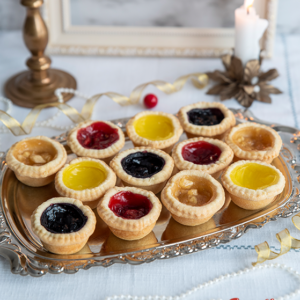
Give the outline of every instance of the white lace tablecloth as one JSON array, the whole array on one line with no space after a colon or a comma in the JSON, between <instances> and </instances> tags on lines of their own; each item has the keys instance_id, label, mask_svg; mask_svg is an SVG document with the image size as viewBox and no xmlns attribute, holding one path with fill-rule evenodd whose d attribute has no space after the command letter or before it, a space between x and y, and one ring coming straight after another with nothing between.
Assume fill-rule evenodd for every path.
<instances>
[{"instance_id":1,"label":"white lace tablecloth","mask_svg":"<svg viewBox=\"0 0 300 300\"><path fill-rule=\"evenodd\" d=\"M250 267L257 257L253 246L267 240L274 250L279 251L279 244L275 237L276 233L287 227L293 236L300 239L300 233L294 228L290 219L282 219L276 222L267 224L263 229L250 231L241 238L229 244L205 251L174 259L157 261L140 266L122 265L114 265L108 268L93 268L87 271L80 271L74 275L47 275L41 278L23 277L11 274L9 263L0 256L0 300L24 299L37 300L69 299L78 300L84 299L97 300L113 295L130 294L135 296L156 295L170 296L182 293L198 284L222 275ZM211 71L215 69L222 69L221 61L217 59L153 58L123 57L103 57L53 56L52 67L66 70L76 77L78 84L78 90L88 95L109 91L129 95L132 89L142 83L156 79L160 79L172 82L178 77L189 73ZM257 117L269 121L299 127L300 123L300 35L292 36L277 36L274 57L270 60L264 60L263 69L277 68L280 74L279 78L273 81L274 85L283 91L283 95L274 95L272 105L256 102L250 108ZM279 269L273 270L265 269L234 278L201 290L186 299L220 299L227 300L237 297L241 300L262 300L276 298L292 292L299 287L299 283L285 271ZM21 32L0 32L0 80L1 86L12 75L24 69L26 59L29 55L22 41ZM147 88L146 93L153 92L159 97L159 103L155 110L176 113L182 106L199 101L217 101L218 97L205 95L205 90L197 90L189 82L181 92L168 96L152 87ZM131 116L144 109L142 105L127 107L120 107L105 96L96 106L93 119L107 120ZM300 272L300 255L298 250L294 250L276 260L275 263L286 264ZM5 150L13 143L23 137L15 137L10 134L1 134L0 139L0 151ZM32 131L32 136L41 134L51 136L60 134L61 131L45 128L37 128ZM30 110L14 106L11 114L21 122ZM68 102L79 110L83 104L83 100L76 98ZM55 109L49 109L40 116L39 121L55 114ZM241 108L234 99L224 103L229 107ZM58 119L61 125L71 124L67 117L62 116Z\"/></svg>"}]
</instances>

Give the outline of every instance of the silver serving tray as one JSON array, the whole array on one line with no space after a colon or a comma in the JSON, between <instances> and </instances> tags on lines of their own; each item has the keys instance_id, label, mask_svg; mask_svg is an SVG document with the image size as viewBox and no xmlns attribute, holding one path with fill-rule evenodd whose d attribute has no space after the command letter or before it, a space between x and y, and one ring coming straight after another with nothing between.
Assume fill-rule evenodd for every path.
<instances>
[{"instance_id":1,"label":"silver serving tray","mask_svg":"<svg viewBox=\"0 0 300 300\"><path fill-rule=\"evenodd\" d=\"M228 199L223 208L207 223L194 227L183 226L173 220L166 209L164 209L152 233L141 240L129 242L118 239L112 234L100 218L98 218L96 230L82 251L72 255L56 255L47 251L31 230L30 217L33 210L44 201L56 195L53 183L41 188L31 188L24 185L17 180L11 170L7 168L5 160L6 153L0 153L1 164L0 177L1 191L0 198L0 255L10 260L12 273L23 275L42 276L49 272L54 274L67 273L75 273L80 269L88 269L95 266L108 267L115 263L127 263L135 265L152 262L157 259L166 259L184 255L218 246L229 242L240 237L250 229L262 228L266 224L279 218L287 218L300 211L299 174L300 132L296 128L264 122L255 118L250 111L233 110L238 122L250 121L267 125L278 131L284 142L279 158L275 159L273 164L280 169L286 178L286 185L284 190L270 205L263 209L255 211L247 211L238 207ZM128 119L120 119L112 121L124 130ZM65 145L66 141L66 133L53 138ZM126 148L132 147L131 141L126 141ZM70 158L75 156L68 152ZM187 138L183 134L182 139Z\"/></svg>"}]
</instances>

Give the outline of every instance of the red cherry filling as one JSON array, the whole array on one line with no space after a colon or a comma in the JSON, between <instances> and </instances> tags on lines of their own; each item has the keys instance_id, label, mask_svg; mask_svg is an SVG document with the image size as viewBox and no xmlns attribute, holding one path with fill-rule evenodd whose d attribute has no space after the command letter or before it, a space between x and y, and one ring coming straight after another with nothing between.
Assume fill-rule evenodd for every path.
<instances>
[{"instance_id":1,"label":"red cherry filling","mask_svg":"<svg viewBox=\"0 0 300 300\"><path fill-rule=\"evenodd\" d=\"M96 122L84 128L78 130L77 137L77 138L79 142L84 148L91 149L96 149L98 150L107 148L117 141L119 138L118 130L115 128L113 128L107 124L103 122Z\"/></svg>"},{"instance_id":2,"label":"red cherry filling","mask_svg":"<svg viewBox=\"0 0 300 300\"><path fill-rule=\"evenodd\" d=\"M204 141L197 141L199 142L190 143L186 145L182 148L182 157L187 161L200 165L206 165L214 163L218 160L222 152L219 147Z\"/></svg>"},{"instance_id":3,"label":"red cherry filling","mask_svg":"<svg viewBox=\"0 0 300 300\"><path fill-rule=\"evenodd\" d=\"M145 196L138 194L133 193L129 191L122 191L112 196L109 202L108 207L113 211L116 216L126 219L139 219L148 214L150 210L151 210L153 206L150 200Z\"/></svg>"}]
</instances>

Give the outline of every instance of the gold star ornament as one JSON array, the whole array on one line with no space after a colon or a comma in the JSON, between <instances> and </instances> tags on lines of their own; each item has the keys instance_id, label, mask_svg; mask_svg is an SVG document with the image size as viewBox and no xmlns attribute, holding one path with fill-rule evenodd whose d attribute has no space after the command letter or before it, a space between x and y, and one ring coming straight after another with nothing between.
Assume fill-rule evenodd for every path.
<instances>
[{"instance_id":1,"label":"gold star ornament","mask_svg":"<svg viewBox=\"0 0 300 300\"><path fill-rule=\"evenodd\" d=\"M207 94L212 95L220 95L221 102L222 101L234 98L243 106L247 108L251 106L254 100L255 100L267 103L272 103L270 94L281 94L282 92L275 87L269 84L270 81L278 77L279 75L276 69L272 69L266 72L262 72L260 69L261 65L261 60L252 60L248 62L244 68L240 59L234 56L228 55L222 56L222 61L225 68L224 72L217 70L216 71L207 73L208 77L218 83L210 89L208 90Z\"/></svg>"}]
</instances>

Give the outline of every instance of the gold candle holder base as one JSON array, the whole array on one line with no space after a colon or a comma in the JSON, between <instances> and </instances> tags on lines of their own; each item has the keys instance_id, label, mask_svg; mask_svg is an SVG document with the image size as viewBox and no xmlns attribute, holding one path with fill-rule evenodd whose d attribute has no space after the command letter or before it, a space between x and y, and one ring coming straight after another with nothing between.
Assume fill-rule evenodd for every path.
<instances>
[{"instance_id":1,"label":"gold candle holder base","mask_svg":"<svg viewBox=\"0 0 300 300\"><path fill-rule=\"evenodd\" d=\"M27 8L27 14L24 25L23 32L24 41L32 56L28 59L26 63L30 70L22 72L13 76L6 82L4 90L6 95L11 101L20 106L31 108L41 104L57 102L58 100L54 93L56 89L62 87L76 89L77 84L73 76L63 71L55 69L50 69L51 59L44 54L44 52L48 42L48 31L40 12L40 7L43 3L43 0L21 0L21 4ZM65 102L72 98L73 94L64 93L63 98Z\"/></svg>"},{"instance_id":2,"label":"gold candle holder base","mask_svg":"<svg viewBox=\"0 0 300 300\"><path fill-rule=\"evenodd\" d=\"M24 107L31 108L40 104L50 103L53 102L57 102L58 100L54 93L55 90L60 87L66 87L76 89L77 84L73 76L61 70L53 69L49 69L48 72L49 79L49 83L42 85L36 84L30 80L31 71L24 71L15 75L8 80L5 85L5 94L11 101L17 105ZM65 102L69 100L74 96L70 93L68 94L64 94L63 98Z\"/></svg>"}]
</instances>

